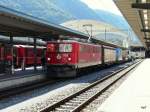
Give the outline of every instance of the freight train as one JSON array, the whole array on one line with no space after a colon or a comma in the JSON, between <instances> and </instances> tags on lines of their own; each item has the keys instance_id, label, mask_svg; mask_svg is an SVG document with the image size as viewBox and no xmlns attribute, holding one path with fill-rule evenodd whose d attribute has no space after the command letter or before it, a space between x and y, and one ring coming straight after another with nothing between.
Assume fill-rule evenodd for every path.
<instances>
[{"instance_id":1,"label":"freight train","mask_svg":"<svg viewBox=\"0 0 150 112\"><path fill-rule=\"evenodd\" d=\"M128 59L128 50L117 47L114 47L102 44L98 44L81 42L73 40L63 40L61 41L55 41L47 42L46 56L47 66L47 74L51 77L61 78L62 77L73 77L77 76L77 71L84 68L89 67L100 65L113 64L117 62L121 62L129 60Z\"/></svg>"}]
</instances>

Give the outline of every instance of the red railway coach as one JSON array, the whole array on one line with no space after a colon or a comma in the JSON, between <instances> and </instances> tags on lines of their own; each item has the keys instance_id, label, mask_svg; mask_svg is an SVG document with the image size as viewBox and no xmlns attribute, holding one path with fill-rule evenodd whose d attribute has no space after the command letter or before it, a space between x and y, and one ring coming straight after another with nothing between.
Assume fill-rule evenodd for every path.
<instances>
[{"instance_id":1,"label":"red railway coach","mask_svg":"<svg viewBox=\"0 0 150 112\"><path fill-rule=\"evenodd\" d=\"M11 50L11 48L8 44L7 46L3 47L5 46L1 46L0 49L0 62L3 64L5 64L5 62L10 61L11 63L13 57L13 60L15 67L21 67L22 65L27 66L35 65L34 64L34 59L35 53L34 55L34 50L33 46L23 45L14 45L13 47L14 53L12 57ZM36 59L37 65L40 65L41 63L41 58L44 54L43 55L45 47L41 47L37 46L37 61Z\"/></svg>"},{"instance_id":2,"label":"red railway coach","mask_svg":"<svg viewBox=\"0 0 150 112\"><path fill-rule=\"evenodd\" d=\"M29 66L34 65L34 57L35 55L33 46L19 45L14 45L14 58L15 62L14 60L15 63L14 64L18 67L20 67L23 63L25 66ZM41 56L43 55L43 51L44 47L39 47L38 45L37 50L37 61L36 59L37 65L40 65L41 63Z\"/></svg>"},{"instance_id":3,"label":"red railway coach","mask_svg":"<svg viewBox=\"0 0 150 112\"><path fill-rule=\"evenodd\" d=\"M77 70L83 68L96 65L102 64L102 49L101 45L96 45L89 43L85 43L74 41L69 41L65 40L67 41L55 42L48 42L47 45L46 55L47 63L47 74L51 76L49 77L71 77L76 76L76 74Z\"/></svg>"}]
</instances>

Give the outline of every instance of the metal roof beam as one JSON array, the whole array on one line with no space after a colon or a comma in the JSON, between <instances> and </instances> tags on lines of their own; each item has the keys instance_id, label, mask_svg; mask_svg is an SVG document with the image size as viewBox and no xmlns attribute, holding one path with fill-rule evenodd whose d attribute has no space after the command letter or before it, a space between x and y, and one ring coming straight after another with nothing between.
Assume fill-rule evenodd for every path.
<instances>
[{"instance_id":1,"label":"metal roof beam","mask_svg":"<svg viewBox=\"0 0 150 112\"><path fill-rule=\"evenodd\" d=\"M150 9L150 3L132 3L132 8L143 9Z\"/></svg>"},{"instance_id":2,"label":"metal roof beam","mask_svg":"<svg viewBox=\"0 0 150 112\"><path fill-rule=\"evenodd\" d=\"M150 42L144 42L149 46L150 46Z\"/></svg>"},{"instance_id":3,"label":"metal roof beam","mask_svg":"<svg viewBox=\"0 0 150 112\"><path fill-rule=\"evenodd\" d=\"M150 29L141 29L142 32L150 32Z\"/></svg>"},{"instance_id":4,"label":"metal roof beam","mask_svg":"<svg viewBox=\"0 0 150 112\"><path fill-rule=\"evenodd\" d=\"M147 37L143 38L146 40L150 40L150 38L145 38Z\"/></svg>"}]
</instances>

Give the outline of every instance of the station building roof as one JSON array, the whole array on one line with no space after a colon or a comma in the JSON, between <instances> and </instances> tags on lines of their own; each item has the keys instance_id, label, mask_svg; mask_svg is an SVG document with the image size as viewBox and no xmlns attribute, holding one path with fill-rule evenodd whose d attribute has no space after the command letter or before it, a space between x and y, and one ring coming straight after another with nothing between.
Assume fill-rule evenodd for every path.
<instances>
[{"instance_id":1,"label":"station building roof","mask_svg":"<svg viewBox=\"0 0 150 112\"><path fill-rule=\"evenodd\" d=\"M46 37L52 38L53 35L61 35L74 36L82 38L87 38L88 36L86 34L76 31L70 29L62 26L47 22L47 21L37 18L31 16L14 10L1 6L0 7L0 33L1 35L10 36L24 37L27 36L35 37L39 38Z\"/></svg>"},{"instance_id":2,"label":"station building roof","mask_svg":"<svg viewBox=\"0 0 150 112\"><path fill-rule=\"evenodd\" d=\"M114 0L117 6L120 10L132 28L143 44L146 48L150 48L150 18L149 20L150 15L150 11L147 9L150 9L150 0Z\"/></svg>"}]
</instances>

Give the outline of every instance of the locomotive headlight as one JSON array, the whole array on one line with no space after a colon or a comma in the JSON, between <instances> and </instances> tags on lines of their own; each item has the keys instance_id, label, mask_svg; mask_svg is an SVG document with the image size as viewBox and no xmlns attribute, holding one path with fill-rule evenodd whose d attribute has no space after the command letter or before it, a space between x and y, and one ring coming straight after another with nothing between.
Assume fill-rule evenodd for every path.
<instances>
[{"instance_id":1,"label":"locomotive headlight","mask_svg":"<svg viewBox=\"0 0 150 112\"><path fill-rule=\"evenodd\" d=\"M71 58L69 56L68 60L71 61Z\"/></svg>"},{"instance_id":2,"label":"locomotive headlight","mask_svg":"<svg viewBox=\"0 0 150 112\"><path fill-rule=\"evenodd\" d=\"M52 60L50 59L52 58L47 58L48 61Z\"/></svg>"}]
</instances>

